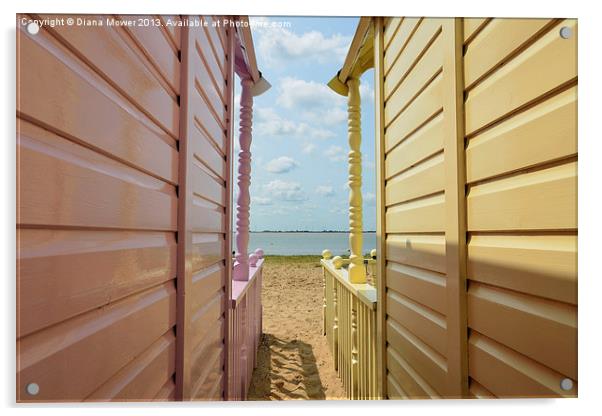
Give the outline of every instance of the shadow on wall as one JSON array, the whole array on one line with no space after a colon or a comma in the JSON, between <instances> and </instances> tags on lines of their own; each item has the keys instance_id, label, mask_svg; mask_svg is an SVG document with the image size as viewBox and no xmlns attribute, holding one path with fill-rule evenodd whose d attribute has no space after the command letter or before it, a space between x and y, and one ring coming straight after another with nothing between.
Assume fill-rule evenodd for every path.
<instances>
[{"instance_id":1,"label":"shadow on wall","mask_svg":"<svg viewBox=\"0 0 602 416\"><path fill-rule=\"evenodd\" d=\"M326 399L325 390L320 379L315 356L311 345L299 340L284 341L271 334L265 333L262 337L258 353L258 363L253 375L253 379L247 400L322 400Z\"/></svg>"}]
</instances>

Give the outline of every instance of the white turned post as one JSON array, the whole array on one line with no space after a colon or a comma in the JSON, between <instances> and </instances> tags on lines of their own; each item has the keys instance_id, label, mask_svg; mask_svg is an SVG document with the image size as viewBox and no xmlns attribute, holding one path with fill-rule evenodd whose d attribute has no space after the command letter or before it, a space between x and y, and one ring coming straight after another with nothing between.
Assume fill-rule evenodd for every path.
<instances>
[{"instance_id":1,"label":"white turned post","mask_svg":"<svg viewBox=\"0 0 602 416\"><path fill-rule=\"evenodd\" d=\"M366 283L366 275L362 250L363 229L362 216L362 197L361 190L362 176L361 153L360 149L361 143L361 111L360 104L359 79L351 77L347 80L348 92L348 137L350 149L349 154L349 185L350 191L349 204L349 218L350 228L349 232L350 250L349 279L351 283Z\"/></svg>"},{"instance_id":2,"label":"white turned post","mask_svg":"<svg viewBox=\"0 0 602 416\"><path fill-rule=\"evenodd\" d=\"M238 171L238 187L239 191L237 201L236 226L236 249L235 262L233 268L233 280L240 281L245 281L249 279L249 262L248 247L249 239L250 195L249 189L250 185L251 161L251 154L250 149L252 138L252 117L253 97L251 91L253 84L251 79L246 78L241 80L242 89L240 101L240 117L239 140L240 145Z\"/></svg>"}]
</instances>

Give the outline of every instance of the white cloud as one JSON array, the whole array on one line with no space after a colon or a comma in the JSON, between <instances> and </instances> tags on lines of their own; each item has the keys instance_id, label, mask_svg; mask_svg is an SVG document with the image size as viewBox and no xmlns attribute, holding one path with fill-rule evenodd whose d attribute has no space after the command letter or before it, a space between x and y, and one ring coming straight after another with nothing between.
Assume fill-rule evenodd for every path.
<instances>
[{"instance_id":1,"label":"white cloud","mask_svg":"<svg viewBox=\"0 0 602 416\"><path fill-rule=\"evenodd\" d=\"M315 30L299 34L285 27L274 27L275 20L264 17L251 17L250 21L253 26L253 32L255 39L257 54L264 63L273 66L280 64L288 64L292 62L299 61L309 64L317 62L322 63L333 61L342 65L352 38L341 34L326 35Z\"/></svg>"},{"instance_id":2,"label":"white cloud","mask_svg":"<svg viewBox=\"0 0 602 416\"><path fill-rule=\"evenodd\" d=\"M302 147L302 152L305 154L312 154L316 147L315 144L311 143L305 143Z\"/></svg>"},{"instance_id":3,"label":"white cloud","mask_svg":"<svg viewBox=\"0 0 602 416\"><path fill-rule=\"evenodd\" d=\"M300 184L296 182L288 182L277 179L269 182L268 184L264 185L264 189L271 195L276 198L286 201L303 201L307 199L307 197Z\"/></svg>"},{"instance_id":4,"label":"white cloud","mask_svg":"<svg viewBox=\"0 0 602 416\"><path fill-rule=\"evenodd\" d=\"M374 170L375 168L375 162L373 157L368 157L365 152L362 155L362 163L363 167L370 170Z\"/></svg>"},{"instance_id":5,"label":"white cloud","mask_svg":"<svg viewBox=\"0 0 602 416\"><path fill-rule=\"evenodd\" d=\"M315 190L316 194L321 196L328 197L334 196L335 193L333 187L328 185L319 185Z\"/></svg>"},{"instance_id":6,"label":"white cloud","mask_svg":"<svg viewBox=\"0 0 602 416\"><path fill-rule=\"evenodd\" d=\"M280 80L280 94L277 98L277 103L288 109L303 108L311 108L320 107L329 108L333 104L338 104L340 105L345 103L345 98L337 94L329 88L326 84L289 77L285 77Z\"/></svg>"},{"instance_id":7,"label":"white cloud","mask_svg":"<svg viewBox=\"0 0 602 416\"><path fill-rule=\"evenodd\" d=\"M273 159L266 164L266 170L272 173L277 173L277 174L290 172L290 171L299 166L299 165L295 160L290 157L286 156L283 156Z\"/></svg>"},{"instance_id":8,"label":"white cloud","mask_svg":"<svg viewBox=\"0 0 602 416\"><path fill-rule=\"evenodd\" d=\"M307 123L299 122L283 118L271 108L258 108L256 111L257 118L254 127L255 131L254 136L257 137L265 136L270 137L304 138L327 139L334 137L335 135L332 131L323 128L311 126Z\"/></svg>"},{"instance_id":9,"label":"white cloud","mask_svg":"<svg viewBox=\"0 0 602 416\"><path fill-rule=\"evenodd\" d=\"M331 161L336 162L347 160L348 155L344 148L340 146L336 145L332 145L324 151L324 155L330 159Z\"/></svg>"},{"instance_id":10,"label":"white cloud","mask_svg":"<svg viewBox=\"0 0 602 416\"><path fill-rule=\"evenodd\" d=\"M272 201L271 198L265 197L256 196L252 197L252 203L263 206L272 205Z\"/></svg>"},{"instance_id":11,"label":"white cloud","mask_svg":"<svg viewBox=\"0 0 602 416\"><path fill-rule=\"evenodd\" d=\"M363 199L367 204L368 205L374 205L375 201L375 194L371 192L368 192L363 195Z\"/></svg>"},{"instance_id":12,"label":"white cloud","mask_svg":"<svg viewBox=\"0 0 602 416\"><path fill-rule=\"evenodd\" d=\"M290 77L285 77L280 80L279 85L279 94L276 101L282 107L287 109L294 110L306 121L313 125L328 126L345 126L348 118L347 103L347 98L337 94L329 88L326 84ZM360 92L362 100L362 109L372 108L374 104L374 90L370 85L364 84L360 84Z\"/></svg>"},{"instance_id":13,"label":"white cloud","mask_svg":"<svg viewBox=\"0 0 602 416\"><path fill-rule=\"evenodd\" d=\"M368 105L373 106L374 104L374 91L372 87L370 85L366 84L360 84L360 95L362 102L362 106Z\"/></svg>"}]
</instances>

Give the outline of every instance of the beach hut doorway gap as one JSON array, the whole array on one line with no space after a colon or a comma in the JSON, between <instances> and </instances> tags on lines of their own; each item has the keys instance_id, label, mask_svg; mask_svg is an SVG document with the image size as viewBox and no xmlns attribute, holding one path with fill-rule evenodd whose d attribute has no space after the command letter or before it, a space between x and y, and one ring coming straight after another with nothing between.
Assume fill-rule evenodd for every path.
<instances>
[{"instance_id":1,"label":"beach hut doorway gap","mask_svg":"<svg viewBox=\"0 0 602 416\"><path fill-rule=\"evenodd\" d=\"M360 81L363 74L373 67L373 42L374 31L370 18L361 18L343 67L328 84L334 92L347 97L349 155L348 159L349 183L349 258L333 257L331 251L327 249L322 252L323 280L323 332L329 343L335 368L338 372L348 397L352 399L381 399L378 381L378 366L376 355L378 345L377 330L377 282L379 278L376 272L376 249L372 249L368 258L364 258L363 247L362 155L360 150L362 141ZM368 269L371 273L368 280Z\"/></svg>"},{"instance_id":2,"label":"beach hut doorway gap","mask_svg":"<svg viewBox=\"0 0 602 416\"><path fill-rule=\"evenodd\" d=\"M250 31L241 29L239 39L240 43L235 58L235 73L240 81L239 126L238 179L237 177L238 194L236 202L236 247L232 271L229 327L230 335L230 350L229 354L230 376L228 382L228 400L246 400L253 372L257 362L257 353L262 333L262 304L261 300L262 290L263 251L259 248L249 255L248 249L250 225L251 148L253 124L253 97L263 94L271 87L258 70ZM244 22L248 23L247 18L243 17Z\"/></svg>"}]
</instances>

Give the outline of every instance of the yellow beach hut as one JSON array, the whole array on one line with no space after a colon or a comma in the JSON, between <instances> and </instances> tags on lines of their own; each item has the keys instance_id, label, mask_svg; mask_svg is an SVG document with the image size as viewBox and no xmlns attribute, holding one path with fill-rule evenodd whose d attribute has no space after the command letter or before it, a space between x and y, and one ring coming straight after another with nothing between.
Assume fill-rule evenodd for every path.
<instances>
[{"instance_id":1,"label":"yellow beach hut","mask_svg":"<svg viewBox=\"0 0 602 416\"><path fill-rule=\"evenodd\" d=\"M374 18L361 18L343 66L328 85L336 92L349 98L350 259L333 259L327 250L324 254L324 331L333 349L335 365L351 398L420 398L573 397L577 395L577 20L556 19L416 18ZM359 81L362 72L374 67L376 119L377 219L377 246L375 286L367 285L361 252L361 179Z\"/></svg>"}]
</instances>

